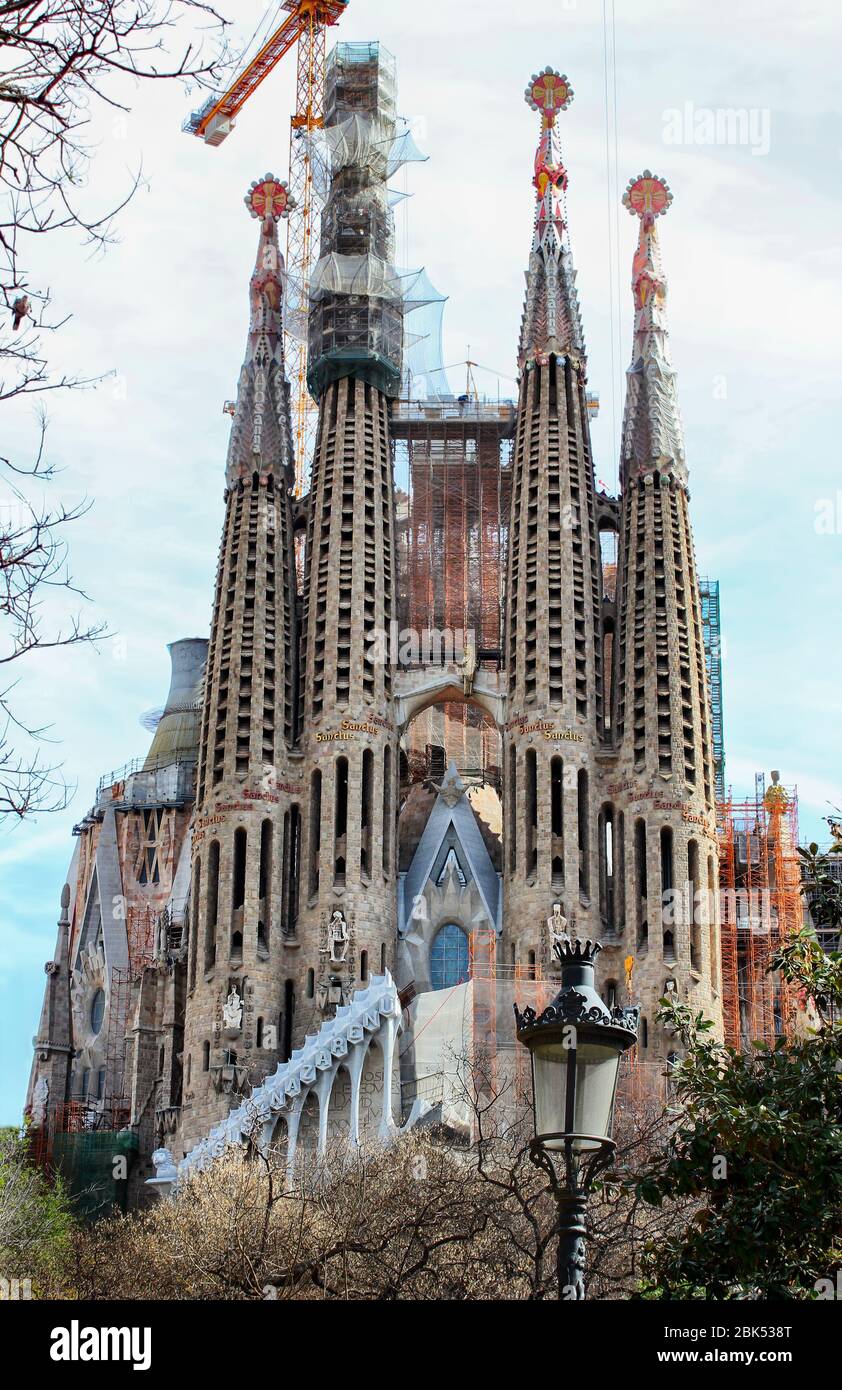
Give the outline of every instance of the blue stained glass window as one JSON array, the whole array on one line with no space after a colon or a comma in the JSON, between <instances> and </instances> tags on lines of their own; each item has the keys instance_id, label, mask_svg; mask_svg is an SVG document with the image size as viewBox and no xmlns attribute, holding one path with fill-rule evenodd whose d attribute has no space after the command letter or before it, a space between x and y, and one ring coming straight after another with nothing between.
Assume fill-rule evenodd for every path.
<instances>
[{"instance_id":1,"label":"blue stained glass window","mask_svg":"<svg viewBox=\"0 0 842 1390\"><path fill-rule=\"evenodd\" d=\"M456 923L450 923L443 926L438 932L433 942L430 954L430 972L432 989L436 990L453 987L468 980L470 975L469 962L469 946L467 934Z\"/></svg>"}]
</instances>

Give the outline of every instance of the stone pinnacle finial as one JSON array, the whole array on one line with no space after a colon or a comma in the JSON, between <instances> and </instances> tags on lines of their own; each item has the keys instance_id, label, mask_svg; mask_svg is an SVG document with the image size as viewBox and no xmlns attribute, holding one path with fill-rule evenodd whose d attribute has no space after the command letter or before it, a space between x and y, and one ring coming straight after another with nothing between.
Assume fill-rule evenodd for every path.
<instances>
[{"instance_id":1,"label":"stone pinnacle finial","mask_svg":"<svg viewBox=\"0 0 842 1390\"><path fill-rule=\"evenodd\" d=\"M673 199L673 195L666 181L648 170L644 170L643 174L631 179L622 200L630 214L638 216L647 228L652 226L655 219L668 211Z\"/></svg>"},{"instance_id":2,"label":"stone pinnacle finial","mask_svg":"<svg viewBox=\"0 0 842 1390\"><path fill-rule=\"evenodd\" d=\"M635 310L632 361L627 374L627 389L622 438L622 476L624 480L656 476L673 479L686 487L687 475L675 373L669 354L667 314L667 283L663 272L656 219L668 211L674 197L665 179L647 170L630 180L622 200L624 205L640 222L637 245L632 262L632 290Z\"/></svg>"},{"instance_id":3,"label":"stone pinnacle finial","mask_svg":"<svg viewBox=\"0 0 842 1390\"><path fill-rule=\"evenodd\" d=\"M519 371L530 363L544 363L552 353L571 353L580 364L584 361L584 341L579 314L567 230L566 193L568 178L562 158L555 119L558 112L568 109L573 97L573 90L567 76L548 67L532 76L525 92L526 103L541 116L540 135L534 161L533 185L536 197L532 248L518 354Z\"/></svg>"},{"instance_id":4,"label":"stone pinnacle finial","mask_svg":"<svg viewBox=\"0 0 842 1390\"><path fill-rule=\"evenodd\" d=\"M278 180L272 173L267 173L260 179L252 182L243 200L251 217L276 222L282 217L286 217L295 204L289 193L287 182Z\"/></svg>"},{"instance_id":5,"label":"stone pinnacle finial","mask_svg":"<svg viewBox=\"0 0 842 1390\"><path fill-rule=\"evenodd\" d=\"M525 91L525 99L530 108L541 113L543 127L553 127L557 112L568 108L573 98L573 89L566 76L548 66L542 71L533 75Z\"/></svg>"}]
</instances>

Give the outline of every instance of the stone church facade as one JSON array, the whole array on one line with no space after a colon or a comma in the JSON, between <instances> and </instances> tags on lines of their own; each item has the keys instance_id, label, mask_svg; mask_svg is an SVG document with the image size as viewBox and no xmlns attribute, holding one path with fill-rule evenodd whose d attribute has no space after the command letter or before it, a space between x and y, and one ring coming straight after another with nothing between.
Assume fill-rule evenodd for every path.
<instances>
[{"instance_id":1,"label":"stone church facade","mask_svg":"<svg viewBox=\"0 0 842 1390\"><path fill-rule=\"evenodd\" d=\"M630 182L624 201L638 223L633 263L634 337L623 424L620 496L608 497L595 481L585 343L572 263L559 127L573 90L550 68L532 78L526 95L541 127L534 166L535 221L517 355L519 383L505 483L508 514L499 647L403 664L388 637L397 625L399 580L393 422L402 387L404 288L396 263L388 183L399 138L393 60L378 44L338 45L328 64L325 120L329 181L311 290L308 382L320 414L308 496L295 498L290 398L283 353L285 278L278 233L288 200L286 186L266 174L245 197L259 229L246 356L241 370L225 473L225 506L209 639L173 644L174 684L144 763L104 781L78 835L51 961L27 1104L37 1127L59 1126L73 1105L135 1134L144 1178L152 1151L166 1149L176 1162L221 1150L251 1106L268 1138L284 1123L290 1143L323 1142L329 1111L353 1138L405 1121L417 1089L415 1032L424 996L466 985L481 959L495 977L527 981L548 968L551 930L601 940L600 983L606 1001L642 1004L641 1057L664 1060L673 1043L656 1025L657 1000L669 989L720 1022L716 846L711 728L684 445L669 346L658 226L673 197L664 181L648 172ZM497 785L446 762L413 778L408 748L424 717L447 710L482 725L499 750Z\"/></svg>"}]
</instances>

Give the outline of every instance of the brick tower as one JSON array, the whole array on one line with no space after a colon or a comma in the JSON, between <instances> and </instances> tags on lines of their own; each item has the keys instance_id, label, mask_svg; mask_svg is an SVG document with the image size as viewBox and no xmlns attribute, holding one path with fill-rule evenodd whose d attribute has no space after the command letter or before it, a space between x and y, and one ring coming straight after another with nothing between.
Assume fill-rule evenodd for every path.
<instances>
[{"instance_id":1,"label":"brick tower","mask_svg":"<svg viewBox=\"0 0 842 1390\"><path fill-rule=\"evenodd\" d=\"M565 77L548 69L533 78L526 94L528 104L541 114L541 134L535 161L536 214L518 356L520 383L513 465L504 652L508 683L508 717L504 743L504 784L506 849L504 959L524 965L548 961L547 919L556 900L581 933L600 934L597 910L594 777L605 734L601 667L599 545L586 390L586 359L567 230L565 195L567 177L558 147L556 117L569 106L573 93Z\"/></svg>"},{"instance_id":2,"label":"brick tower","mask_svg":"<svg viewBox=\"0 0 842 1390\"><path fill-rule=\"evenodd\" d=\"M401 288L393 263L393 222L385 186L395 128L394 59L377 43L337 45L327 65L325 123L332 179L321 223L321 255L312 277L308 381L320 410L312 470L305 568L302 701L305 800L298 961L290 964L297 1010L296 1038L312 1030L372 974L392 967L396 937L395 788L398 750L393 707L393 655L387 640L395 616L394 506L388 404L399 391L403 326Z\"/></svg>"},{"instance_id":3,"label":"brick tower","mask_svg":"<svg viewBox=\"0 0 842 1390\"><path fill-rule=\"evenodd\" d=\"M689 516L688 472L666 321L666 283L662 269L656 219L667 211L673 198L666 183L648 172L630 182L623 203L641 222L633 265L634 335L622 435L618 618L619 659L615 711L618 774L608 790L625 809L626 946L635 957L634 994L644 1001L644 1018L650 1018L666 988L675 989L716 1020L720 1015L714 767L699 588ZM647 1045L669 1051L669 1040L651 1037Z\"/></svg>"},{"instance_id":4,"label":"brick tower","mask_svg":"<svg viewBox=\"0 0 842 1390\"><path fill-rule=\"evenodd\" d=\"M298 784L288 762L296 734L297 673L293 552L289 491L293 476L288 384L284 372L282 327L283 263L278 244L277 222L287 209L287 187L268 175L253 185L245 200L251 215L260 220L258 254L250 286L251 315L246 359L241 370L226 467L225 516L218 566L203 710L193 846L190 939L187 986L182 1137L185 1146L228 1112L232 1097L277 1063L286 1025L282 942L294 916L297 870Z\"/></svg>"}]
</instances>

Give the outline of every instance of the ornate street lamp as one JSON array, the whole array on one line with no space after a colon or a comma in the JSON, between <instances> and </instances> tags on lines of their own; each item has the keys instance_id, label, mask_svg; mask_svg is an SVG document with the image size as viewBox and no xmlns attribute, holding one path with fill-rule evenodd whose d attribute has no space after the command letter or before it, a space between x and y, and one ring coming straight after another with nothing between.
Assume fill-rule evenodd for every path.
<instances>
[{"instance_id":1,"label":"ornate street lamp","mask_svg":"<svg viewBox=\"0 0 842 1390\"><path fill-rule=\"evenodd\" d=\"M528 1047L532 1061L535 1136L530 1143L530 1158L547 1173L558 1205L558 1266L559 1298L584 1299L584 1267L585 1215L587 1198L597 1176L612 1163L616 1147L612 1137L615 1099L621 1054L636 1042L640 1008L607 1008L594 988L594 961L602 946L598 942L566 940L554 943L554 951L561 965L561 988L552 1003L538 1016L530 1006L521 1012L515 1004L518 1040Z\"/></svg>"}]
</instances>

